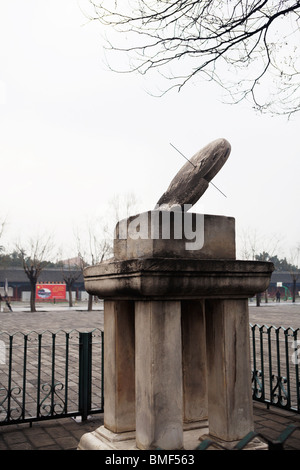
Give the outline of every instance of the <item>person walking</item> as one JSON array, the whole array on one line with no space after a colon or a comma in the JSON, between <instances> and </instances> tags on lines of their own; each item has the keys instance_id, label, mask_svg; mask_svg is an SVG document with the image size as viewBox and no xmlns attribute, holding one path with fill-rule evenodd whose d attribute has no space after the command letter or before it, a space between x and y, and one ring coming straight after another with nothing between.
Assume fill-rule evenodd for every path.
<instances>
[{"instance_id":1,"label":"person walking","mask_svg":"<svg viewBox=\"0 0 300 470\"><path fill-rule=\"evenodd\" d=\"M276 293L276 302L280 302L280 300L281 294L279 290L277 290Z\"/></svg>"}]
</instances>

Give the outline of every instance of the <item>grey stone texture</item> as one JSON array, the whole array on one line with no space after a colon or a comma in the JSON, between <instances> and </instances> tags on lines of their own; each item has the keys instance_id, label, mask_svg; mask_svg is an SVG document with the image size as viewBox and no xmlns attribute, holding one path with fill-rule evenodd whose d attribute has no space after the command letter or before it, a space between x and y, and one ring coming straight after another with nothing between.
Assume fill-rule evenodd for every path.
<instances>
[{"instance_id":1,"label":"grey stone texture","mask_svg":"<svg viewBox=\"0 0 300 470\"><path fill-rule=\"evenodd\" d=\"M157 206L159 206L160 210L165 209L167 210L173 206L194 205L208 188L209 183L220 170L229 157L231 150L231 146L226 139L220 138L208 144L198 152L190 159L185 164L175 176L166 191L157 202Z\"/></svg>"},{"instance_id":2,"label":"grey stone texture","mask_svg":"<svg viewBox=\"0 0 300 470\"><path fill-rule=\"evenodd\" d=\"M85 284L87 291L104 298L134 300L143 299L167 300L177 299L236 298L249 298L257 292L263 292L268 286L271 274L274 268L272 263L266 262L231 260L204 260L173 258L141 258L124 261L113 261L92 266L85 269Z\"/></svg>"},{"instance_id":3,"label":"grey stone texture","mask_svg":"<svg viewBox=\"0 0 300 470\"><path fill-rule=\"evenodd\" d=\"M114 260L127 260L139 258L172 258L195 259L236 259L235 232L235 219L232 217L171 211L150 211L133 216L119 222L116 227L114 242ZM142 232L137 232L141 225ZM133 228L136 228L133 239ZM120 238L124 234L125 238Z\"/></svg>"}]
</instances>

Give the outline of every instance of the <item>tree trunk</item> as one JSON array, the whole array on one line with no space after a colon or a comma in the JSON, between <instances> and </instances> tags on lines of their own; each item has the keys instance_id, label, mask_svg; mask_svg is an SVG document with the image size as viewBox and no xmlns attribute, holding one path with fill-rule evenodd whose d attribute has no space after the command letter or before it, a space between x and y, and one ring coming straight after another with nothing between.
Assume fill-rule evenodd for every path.
<instances>
[{"instance_id":1,"label":"tree trunk","mask_svg":"<svg viewBox=\"0 0 300 470\"><path fill-rule=\"evenodd\" d=\"M89 295L88 302L88 311L92 311L93 301L93 297L90 293Z\"/></svg>"},{"instance_id":2,"label":"tree trunk","mask_svg":"<svg viewBox=\"0 0 300 470\"><path fill-rule=\"evenodd\" d=\"M257 294L256 295L256 306L259 307L260 305L261 297L261 293Z\"/></svg>"},{"instance_id":3,"label":"tree trunk","mask_svg":"<svg viewBox=\"0 0 300 470\"><path fill-rule=\"evenodd\" d=\"M36 312L35 298L36 294L36 281L34 280L30 280L31 286L30 304L30 311L32 312Z\"/></svg>"},{"instance_id":4,"label":"tree trunk","mask_svg":"<svg viewBox=\"0 0 300 470\"><path fill-rule=\"evenodd\" d=\"M295 303L296 293L296 279L297 278L293 277L293 282L292 297L292 302Z\"/></svg>"},{"instance_id":5,"label":"tree trunk","mask_svg":"<svg viewBox=\"0 0 300 470\"><path fill-rule=\"evenodd\" d=\"M73 306L72 295L72 286L70 283L68 287L69 297L69 307L72 307Z\"/></svg>"}]
</instances>

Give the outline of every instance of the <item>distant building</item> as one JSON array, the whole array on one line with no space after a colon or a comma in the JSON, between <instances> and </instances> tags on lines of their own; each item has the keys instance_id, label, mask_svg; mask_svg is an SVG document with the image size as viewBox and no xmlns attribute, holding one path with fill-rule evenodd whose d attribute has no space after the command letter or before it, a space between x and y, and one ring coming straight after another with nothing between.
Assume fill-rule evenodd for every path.
<instances>
[{"instance_id":1,"label":"distant building","mask_svg":"<svg viewBox=\"0 0 300 470\"><path fill-rule=\"evenodd\" d=\"M2 296L4 293L4 288L6 280L8 285L8 293L11 300L23 300L29 298L30 288L30 283L28 278L23 269L24 268L0 268L0 292ZM38 283L62 283L64 282L62 269L57 268L52 268L48 269L44 269L38 279ZM84 286L83 274L81 274L77 281L76 280L73 286L72 291L76 293L76 298L80 301L86 292Z\"/></svg>"},{"instance_id":2,"label":"distant building","mask_svg":"<svg viewBox=\"0 0 300 470\"><path fill-rule=\"evenodd\" d=\"M274 271L272 274L269 289L268 287L268 292L270 296L275 296L277 289L281 292L282 296L291 297L293 288L293 279L290 273L285 271ZM299 296L300 288L300 273L296 283L296 296Z\"/></svg>"},{"instance_id":3,"label":"distant building","mask_svg":"<svg viewBox=\"0 0 300 470\"><path fill-rule=\"evenodd\" d=\"M30 283L23 269L24 268L0 268L0 293L4 295L4 286L7 279L9 297L12 300L20 300L29 299L30 287ZM268 292L271 297L274 296L277 289L281 291L283 298L286 294L289 298L292 294L293 279L289 272L284 272L276 271L272 273L271 280ZM62 283L64 282L62 269L57 268L52 268L48 269L44 269L38 279L38 283ZM75 281L72 291L75 292L76 299L80 300L88 298L84 286L83 274ZM296 296L300 291L300 274L296 284ZM278 288L278 283L281 284Z\"/></svg>"}]
</instances>

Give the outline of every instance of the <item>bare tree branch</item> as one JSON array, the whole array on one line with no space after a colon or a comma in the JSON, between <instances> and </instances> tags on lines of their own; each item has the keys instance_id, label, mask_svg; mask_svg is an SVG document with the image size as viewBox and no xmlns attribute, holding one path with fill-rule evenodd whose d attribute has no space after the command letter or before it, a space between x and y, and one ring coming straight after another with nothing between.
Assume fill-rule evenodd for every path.
<instances>
[{"instance_id":1,"label":"bare tree branch","mask_svg":"<svg viewBox=\"0 0 300 470\"><path fill-rule=\"evenodd\" d=\"M107 50L116 54L117 59L128 60L128 65L123 68L113 66L113 54L110 54L109 67L119 72L139 72L144 75L157 69L168 82L161 95L173 88L180 89L195 77L216 81L227 93L230 102L235 103L245 99L251 99L256 109L266 112L290 115L300 109L300 57L299 53L300 43L300 1L290 0L180 0L173 2L166 0L129 0L115 1L113 7L110 0L95 1L90 0L94 14L90 15L90 19L99 21L110 36L107 40Z\"/></svg>"},{"instance_id":2,"label":"bare tree branch","mask_svg":"<svg viewBox=\"0 0 300 470\"><path fill-rule=\"evenodd\" d=\"M72 307L73 305L72 293L72 289L74 286L75 282L79 279L82 274L82 259L79 255L75 261L71 259L70 259L63 261L61 266L62 276L67 288L69 297L69 306Z\"/></svg>"}]
</instances>

